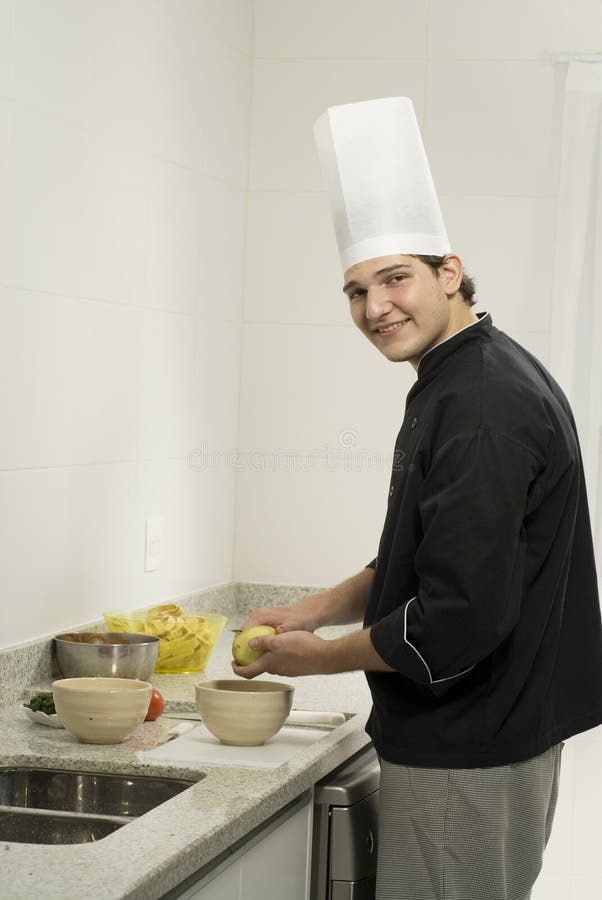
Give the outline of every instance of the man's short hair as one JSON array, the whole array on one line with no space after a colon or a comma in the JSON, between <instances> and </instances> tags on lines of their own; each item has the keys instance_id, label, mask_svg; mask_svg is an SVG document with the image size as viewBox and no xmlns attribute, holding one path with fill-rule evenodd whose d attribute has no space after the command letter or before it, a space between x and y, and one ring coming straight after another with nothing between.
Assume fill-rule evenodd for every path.
<instances>
[{"instance_id":1,"label":"man's short hair","mask_svg":"<svg viewBox=\"0 0 602 900\"><path fill-rule=\"evenodd\" d=\"M472 277L463 271L461 283L459 287L459 291L466 303L470 306L475 305L474 297L476 290L476 286ZM444 256L409 254L431 268L438 278L439 276L439 270L445 260Z\"/></svg>"}]
</instances>

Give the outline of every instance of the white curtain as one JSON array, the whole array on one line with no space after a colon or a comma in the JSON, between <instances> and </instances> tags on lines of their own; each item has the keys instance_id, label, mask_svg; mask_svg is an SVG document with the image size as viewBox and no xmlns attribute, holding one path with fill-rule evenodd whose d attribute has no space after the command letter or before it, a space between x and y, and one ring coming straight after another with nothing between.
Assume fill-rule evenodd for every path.
<instances>
[{"instance_id":1,"label":"white curtain","mask_svg":"<svg viewBox=\"0 0 602 900\"><path fill-rule=\"evenodd\" d=\"M602 58L592 62L570 61L567 70L562 127L561 167L556 236L551 331L551 370L567 394L576 418L585 468L599 579L602 575L602 139Z\"/></svg>"}]
</instances>

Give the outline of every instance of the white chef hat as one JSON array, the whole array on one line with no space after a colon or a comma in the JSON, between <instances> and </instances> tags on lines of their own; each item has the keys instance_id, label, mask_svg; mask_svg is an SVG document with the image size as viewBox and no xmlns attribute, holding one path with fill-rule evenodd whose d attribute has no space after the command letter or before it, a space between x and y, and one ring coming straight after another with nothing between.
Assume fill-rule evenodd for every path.
<instances>
[{"instance_id":1,"label":"white chef hat","mask_svg":"<svg viewBox=\"0 0 602 900\"><path fill-rule=\"evenodd\" d=\"M331 107L315 122L314 131L320 160L330 199L343 271L358 262L382 256L396 254L419 254L443 256L451 250L411 98L392 97Z\"/></svg>"}]
</instances>

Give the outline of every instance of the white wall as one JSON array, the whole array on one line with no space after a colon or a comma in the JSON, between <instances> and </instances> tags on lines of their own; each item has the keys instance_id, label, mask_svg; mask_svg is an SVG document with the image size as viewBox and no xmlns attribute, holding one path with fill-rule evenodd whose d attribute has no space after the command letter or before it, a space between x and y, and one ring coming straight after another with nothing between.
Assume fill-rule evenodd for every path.
<instances>
[{"instance_id":1,"label":"white wall","mask_svg":"<svg viewBox=\"0 0 602 900\"><path fill-rule=\"evenodd\" d=\"M333 451L358 436L354 451L369 447L386 456L402 419L405 394L413 379L412 370L387 364L350 323L312 135L312 122L329 105L398 94L413 97L452 243L478 284L478 310L490 310L495 321L547 363L549 358L550 300L559 163L558 152L564 66L554 65L550 54L560 50L601 50L602 6L594 0L508 0L502 5L492 0L373 0L369 3L346 0L255 0L255 62L250 151L247 266L244 315L240 433L241 448L258 452L239 474L235 574L241 580L330 584L354 572L375 553L385 508L389 472L347 472L344 458L330 470L323 464L287 476L282 448L303 454L326 445ZM594 900L602 896L602 857L598 850L599 810L602 805L602 740L598 729L566 744L557 823L532 900Z\"/></svg>"},{"instance_id":2,"label":"white wall","mask_svg":"<svg viewBox=\"0 0 602 900\"><path fill-rule=\"evenodd\" d=\"M231 580L235 472L216 474L188 464L191 451L207 441L232 446L236 443L253 28L252 4L247 0L0 0L0 405L3 437L0 443L0 543L2 646L98 617L104 608L140 605ZM156 513L165 517L164 550L160 571L144 574L145 518Z\"/></svg>"}]
</instances>

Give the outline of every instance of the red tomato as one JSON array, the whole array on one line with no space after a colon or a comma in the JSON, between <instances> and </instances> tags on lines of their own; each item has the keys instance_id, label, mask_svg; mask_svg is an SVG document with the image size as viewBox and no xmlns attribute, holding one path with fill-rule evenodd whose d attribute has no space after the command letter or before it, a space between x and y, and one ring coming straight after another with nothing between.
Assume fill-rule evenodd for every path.
<instances>
[{"instance_id":1,"label":"red tomato","mask_svg":"<svg viewBox=\"0 0 602 900\"><path fill-rule=\"evenodd\" d=\"M164 710L164 699L162 695L158 690L153 688L149 707L144 721L152 721L158 718Z\"/></svg>"}]
</instances>

